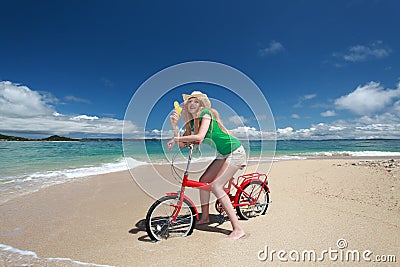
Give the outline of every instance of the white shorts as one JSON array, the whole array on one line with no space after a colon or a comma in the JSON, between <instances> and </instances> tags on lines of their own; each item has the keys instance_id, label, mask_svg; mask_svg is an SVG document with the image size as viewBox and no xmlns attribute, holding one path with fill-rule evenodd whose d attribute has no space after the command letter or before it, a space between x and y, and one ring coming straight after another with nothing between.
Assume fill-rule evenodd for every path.
<instances>
[{"instance_id":1,"label":"white shorts","mask_svg":"<svg viewBox=\"0 0 400 267\"><path fill-rule=\"evenodd\" d=\"M243 146L240 146L240 147L228 154L224 155L218 153L216 159L225 159L227 163L228 162L237 166L241 168L245 167L247 165L246 162L246 153Z\"/></svg>"}]
</instances>

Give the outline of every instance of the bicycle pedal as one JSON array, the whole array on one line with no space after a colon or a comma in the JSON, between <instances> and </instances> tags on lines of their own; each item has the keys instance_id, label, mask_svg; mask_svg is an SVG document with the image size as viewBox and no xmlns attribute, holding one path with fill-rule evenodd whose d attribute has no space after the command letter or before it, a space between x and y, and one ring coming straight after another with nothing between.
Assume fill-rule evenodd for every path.
<instances>
[{"instance_id":1,"label":"bicycle pedal","mask_svg":"<svg viewBox=\"0 0 400 267\"><path fill-rule=\"evenodd\" d=\"M221 215L218 215L217 218L217 222L220 224L224 223L226 219L225 216Z\"/></svg>"}]
</instances>

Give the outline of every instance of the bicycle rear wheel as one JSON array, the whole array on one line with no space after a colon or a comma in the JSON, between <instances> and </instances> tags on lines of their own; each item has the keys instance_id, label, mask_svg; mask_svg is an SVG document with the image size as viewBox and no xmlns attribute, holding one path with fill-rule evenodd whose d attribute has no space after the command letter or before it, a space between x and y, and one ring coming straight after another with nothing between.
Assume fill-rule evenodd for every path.
<instances>
[{"instance_id":1,"label":"bicycle rear wheel","mask_svg":"<svg viewBox=\"0 0 400 267\"><path fill-rule=\"evenodd\" d=\"M263 185L262 181L253 181L246 185L240 193L238 199L238 204L239 204L236 208L237 213L241 219L247 220L252 217L260 215L264 215L268 207L269 201L269 195L267 189Z\"/></svg>"},{"instance_id":2,"label":"bicycle rear wheel","mask_svg":"<svg viewBox=\"0 0 400 267\"><path fill-rule=\"evenodd\" d=\"M147 214L146 219L146 230L150 238L157 241L165 239L176 236L186 236L190 235L193 231L195 224L195 211L191 204L186 200L183 201L181 209L176 219L176 221L172 222L172 218L174 211L177 207L179 196L164 196L155 202L150 208Z\"/></svg>"}]
</instances>

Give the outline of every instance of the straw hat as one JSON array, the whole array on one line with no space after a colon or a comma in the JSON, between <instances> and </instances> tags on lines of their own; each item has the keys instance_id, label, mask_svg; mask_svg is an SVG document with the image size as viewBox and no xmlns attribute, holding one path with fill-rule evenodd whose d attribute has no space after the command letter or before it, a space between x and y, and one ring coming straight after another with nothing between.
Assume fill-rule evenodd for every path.
<instances>
[{"instance_id":1,"label":"straw hat","mask_svg":"<svg viewBox=\"0 0 400 267\"><path fill-rule=\"evenodd\" d=\"M183 99L185 103L191 98L196 98L203 102L205 108L211 108L211 105L210 100L209 100L207 95L202 93L203 92L197 91L193 91L190 95L186 94L182 94Z\"/></svg>"}]
</instances>

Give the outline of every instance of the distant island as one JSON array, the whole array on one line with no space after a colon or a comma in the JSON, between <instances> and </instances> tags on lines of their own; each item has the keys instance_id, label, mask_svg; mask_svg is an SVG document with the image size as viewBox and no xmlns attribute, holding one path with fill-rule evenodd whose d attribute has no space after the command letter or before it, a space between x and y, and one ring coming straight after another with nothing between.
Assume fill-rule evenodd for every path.
<instances>
[{"instance_id":1,"label":"distant island","mask_svg":"<svg viewBox=\"0 0 400 267\"><path fill-rule=\"evenodd\" d=\"M78 139L74 139L66 137L58 136L59 135L55 135L42 139L38 140L41 141L81 141Z\"/></svg>"},{"instance_id":2,"label":"distant island","mask_svg":"<svg viewBox=\"0 0 400 267\"><path fill-rule=\"evenodd\" d=\"M78 139L74 139L66 137L55 135L46 138L38 139L30 139L21 137L2 135L4 134L0 134L0 141L81 141Z\"/></svg>"},{"instance_id":3,"label":"distant island","mask_svg":"<svg viewBox=\"0 0 400 267\"><path fill-rule=\"evenodd\" d=\"M161 139L156 138L140 139L132 138L128 139L116 138L89 138L75 139L56 135L50 136L46 138L38 139L32 139L21 137L15 136L11 136L0 134L0 142L5 141L49 141L47 142L56 141L65 141L86 142L112 142L133 141L164 141Z\"/></svg>"}]
</instances>

